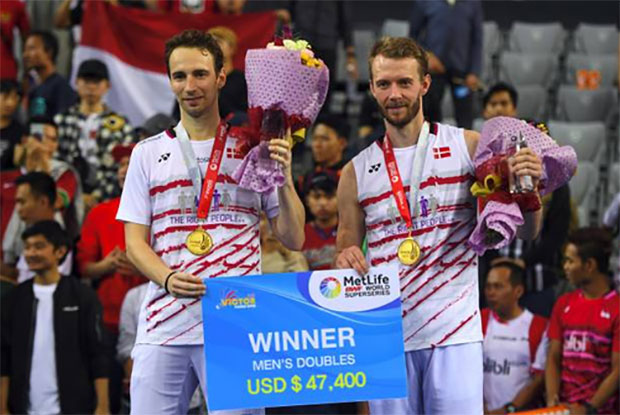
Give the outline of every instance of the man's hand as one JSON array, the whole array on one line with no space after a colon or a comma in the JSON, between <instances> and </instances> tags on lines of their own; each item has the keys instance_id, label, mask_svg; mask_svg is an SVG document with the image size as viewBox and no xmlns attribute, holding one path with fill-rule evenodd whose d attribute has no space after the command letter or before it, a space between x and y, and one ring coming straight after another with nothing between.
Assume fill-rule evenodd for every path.
<instances>
[{"instance_id":1,"label":"man's hand","mask_svg":"<svg viewBox=\"0 0 620 415\"><path fill-rule=\"evenodd\" d=\"M133 275L141 275L140 271L137 269L127 256L126 252L121 250L116 263L116 271L122 275L130 276Z\"/></svg>"},{"instance_id":2,"label":"man's hand","mask_svg":"<svg viewBox=\"0 0 620 415\"><path fill-rule=\"evenodd\" d=\"M585 415L587 411L585 406L578 404L575 403L571 404L565 404L568 408L571 415Z\"/></svg>"},{"instance_id":3,"label":"man's hand","mask_svg":"<svg viewBox=\"0 0 620 415\"><path fill-rule=\"evenodd\" d=\"M341 269L352 268L356 270L360 275L365 275L369 270L369 266L360 248L356 246L351 246L344 249L337 255L335 263L336 268Z\"/></svg>"},{"instance_id":4,"label":"man's hand","mask_svg":"<svg viewBox=\"0 0 620 415\"><path fill-rule=\"evenodd\" d=\"M92 194L83 194L84 209L86 213L87 212L91 209L98 203L98 199L96 195Z\"/></svg>"},{"instance_id":5,"label":"man's hand","mask_svg":"<svg viewBox=\"0 0 620 415\"><path fill-rule=\"evenodd\" d=\"M268 148L270 152L270 159L277 161L281 165L287 180L292 180L292 172L291 168L292 160L292 146L293 140L291 134L290 127L286 133L285 137L281 138L274 138L270 140Z\"/></svg>"},{"instance_id":6,"label":"man's hand","mask_svg":"<svg viewBox=\"0 0 620 415\"><path fill-rule=\"evenodd\" d=\"M167 286L168 290L173 297L180 298L198 298L205 294L206 288L201 278L188 273L178 272L169 277Z\"/></svg>"},{"instance_id":7,"label":"man's hand","mask_svg":"<svg viewBox=\"0 0 620 415\"><path fill-rule=\"evenodd\" d=\"M531 176L534 187L534 189L537 189L542 173L542 163L540 159L530 147L525 147L508 159L509 170L512 174L509 175L511 180L514 174L519 179L524 176Z\"/></svg>"},{"instance_id":8,"label":"man's hand","mask_svg":"<svg viewBox=\"0 0 620 415\"><path fill-rule=\"evenodd\" d=\"M465 81L465 85L472 91L477 91L481 87L479 78L475 75L475 74L471 73L466 76Z\"/></svg>"},{"instance_id":9,"label":"man's hand","mask_svg":"<svg viewBox=\"0 0 620 415\"><path fill-rule=\"evenodd\" d=\"M444 74L446 71L445 67L441 61L435 54L431 53L428 54L429 72L432 74Z\"/></svg>"},{"instance_id":10,"label":"man's hand","mask_svg":"<svg viewBox=\"0 0 620 415\"><path fill-rule=\"evenodd\" d=\"M109 415L110 413L107 403L106 404L98 405L97 406L95 409L94 414L97 415Z\"/></svg>"}]
</instances>

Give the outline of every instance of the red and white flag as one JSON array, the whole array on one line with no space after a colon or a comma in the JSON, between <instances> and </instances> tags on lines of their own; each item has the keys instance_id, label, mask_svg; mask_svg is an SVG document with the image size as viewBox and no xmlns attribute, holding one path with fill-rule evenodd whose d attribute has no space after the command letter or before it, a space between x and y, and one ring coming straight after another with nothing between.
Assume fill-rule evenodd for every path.
<instances>
[{"instance_id":1,"label":"red and white flag","mask_svg":"<svg viewBox=\"0 0 620 415\"><path fill-rule=\"evenodd\" d=\"M158 112L168 114L172 112L174 99L166 72L164 46L167 39L186 29L206 30L215 26L225 26L235 31L238 37L238 47L234 62L236 68L243 69L246 49L265 47L272 38L275 30L276 18L274 12L248 13L237 16L214 14L168 13L156 13L146 10L117 6L101 1L86 1L82 24L81 44L76 48L73 61L73 79L80 63L87 59L98 59L107 64L109 70L111 87L105 99L108 105L114 110L128 117L133 126L140 126L144 120Z\"/></svg>"},{"instance_id":2,"label":"red and white flag","mask_svg":"<svg viewBox=\"0 0 620 415\"><path fill-rule=\"evenodd\" d=\"M449 145L445 147L434 147L433 150L434 159L438 159L451 157L451 153Z\"/></svg>"}]
</instances>

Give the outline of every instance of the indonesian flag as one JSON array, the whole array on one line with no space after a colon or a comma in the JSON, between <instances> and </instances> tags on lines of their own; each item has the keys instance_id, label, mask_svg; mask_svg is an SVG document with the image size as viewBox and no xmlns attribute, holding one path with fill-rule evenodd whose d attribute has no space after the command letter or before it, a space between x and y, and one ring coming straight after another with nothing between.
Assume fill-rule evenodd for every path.
<instances>
[{"instance_id":1,"label":"indonesian flag","mask_svg":"<svg viewBox=\"0 0 620 415\"><path fill-rule=\"evenodd\" d=\"M151 11L112 5L103 1L86 1L82 24L82 33L80 45L76 48L73 61L73 79L81 62L87 59L99 59L107 64L110 75L110 89L105 99L107 104L114 110L128 117L133 126L140 126L145 119L157 113L171 114L175 99L170 87L166 70L164 50L166 40L183 30L190 29L206 30L215 26L225 26L235 31L238 37L238 46L234 61L236 68L243 69L246 49L264 47L272 38L275 30L276 16L273 12L248 13L237 16L214 14L168 13L155 13Z\"/></svg>"}]
</instances>

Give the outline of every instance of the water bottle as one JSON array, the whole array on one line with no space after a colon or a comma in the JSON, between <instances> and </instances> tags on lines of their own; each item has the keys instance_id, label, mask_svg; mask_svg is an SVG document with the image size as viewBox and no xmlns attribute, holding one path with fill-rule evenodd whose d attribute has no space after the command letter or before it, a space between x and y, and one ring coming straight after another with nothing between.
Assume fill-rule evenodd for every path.
<instances>
[{"instance_id":1,"label":"water bottle","mask_svg":"<svg viewBox=\"0 0 620 415\"><path fill-rule=\"evenodd\" d=\"M523 193L530 192L534 191L534 187L532 177L529 175L518 177L515 175L513 178L513 185L510 190L511 193ZM521 132L519 132L519 137L516 141L515 148L515 154L519 152L522 149L528 147L527 143Z\"/></svg>"}]
</instances>

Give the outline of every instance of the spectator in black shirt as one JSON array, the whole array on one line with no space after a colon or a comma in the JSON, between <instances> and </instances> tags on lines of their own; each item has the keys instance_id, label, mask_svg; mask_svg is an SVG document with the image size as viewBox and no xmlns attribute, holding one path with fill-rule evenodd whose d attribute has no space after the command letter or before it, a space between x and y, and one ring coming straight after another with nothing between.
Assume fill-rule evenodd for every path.
<instances>
[{"instance_id":1,"label":"spectator in black shirt","mask_svg":"<svg viewBox=\"0 0 620 415\"><path fill-rule=\"evenodd\" d=\"M2 79L0 82L0 170L11 170L15 168L14 160L14 150L16 145L20 143L24 130L23 126L18 122L14 116L17 110L21 96L17 82L14 80Z\"/></svg>"},{"instance_id":2,"label":"spectator in black shirt","mask_svg":"<svg viewBox=\"0 0 620 415\"><path fill-rule=\"evenodd\" d=\"M58 52L58 42L55 36L49 32L35 31L29 34L25 41L23 55L24 66L29 76L29 88L27 92L29 111L30 116L46 115L52 117L66 109L77 101L77 94L70 86L66 79L56 72L55 60Z\"/></svg>"}]
</instances>

